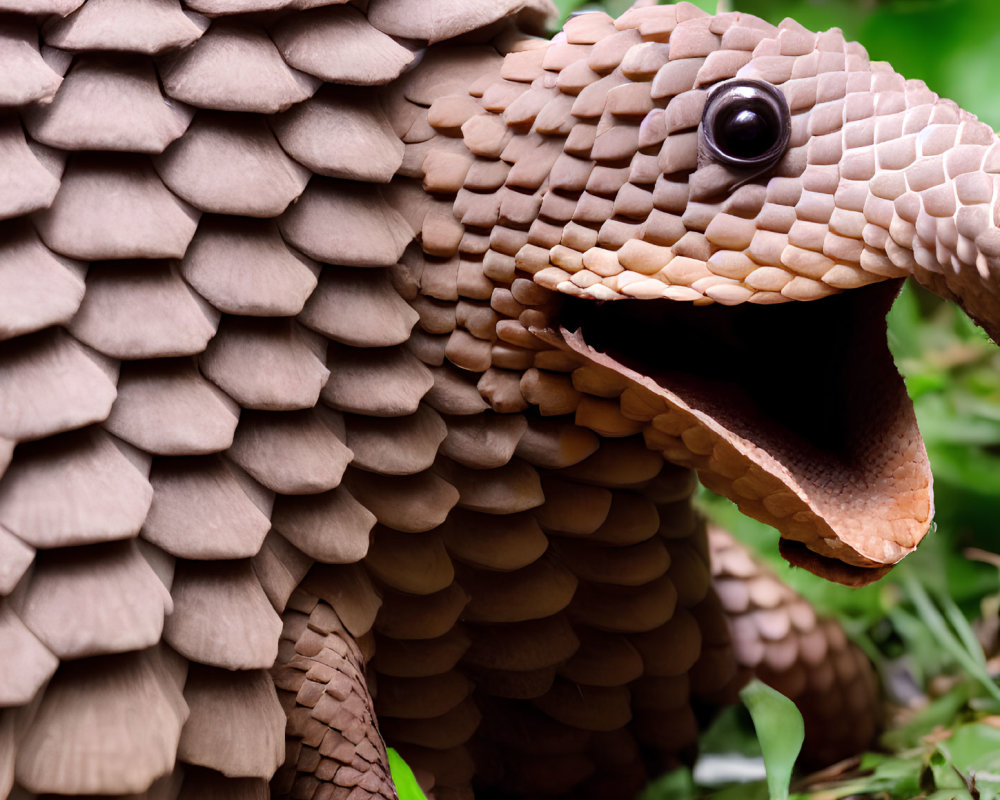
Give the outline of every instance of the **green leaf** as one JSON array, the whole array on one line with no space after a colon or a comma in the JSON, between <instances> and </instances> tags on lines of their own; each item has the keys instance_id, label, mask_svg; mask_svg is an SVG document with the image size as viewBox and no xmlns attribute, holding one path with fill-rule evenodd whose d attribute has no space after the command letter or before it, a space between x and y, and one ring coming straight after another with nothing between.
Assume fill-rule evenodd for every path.
<instances>
[{"instance_id":1,"label":"green leaf","mask_svg":"<svg viewBox=\"0 0 1000 800\"><path fill-rule=\"evenodd\" d=\"M970 657L970 661L978 666L981 671L989 680L987 661L980 642L968 621L950 596L945 595L939 598L939 602L946 618Z\"/></svg>"},{"instance_id":2,"label":"green leaf","mask_svg":"<svg viewBox=\"0 0 1000 800\"><path fill-rule=\"evenodd\" d=\"M1000 729L984 723L977 722L963 725L956 729L951 737L938 744L938 749L958 771L967 776L975 776L977 785L990 786L995 790L1000 788L1000 735Z\"/></svg>"},{"instance_id":3,"label":"green leaf","mask_svg":"<svg viewBox=\"0 0 1000 800\"><path fill-rule=\"evenodd\" d=\"M709 797L713 800L766 800L769 796L768 788L763 781L758 781L749 783L733 785L712 793Z\"/></svg>"},{"instance_id":4,"label":"green leaf","mask_svg":"<svg viewBox=\"0 0 1000 800\"><path fill-rule=\"evenodd\" d=\"M966 487L987 495L997 496L1000 492L1000 459L989 453L979 450L952 444L935 443L929 450L936 475L957 485Z\"/></svg>"},{"instance_id":5,"label":"green leaf","mask_svg":"<svg viewBox=\"0 0 1000 800\"><path fill-rule=\"evenodd\" d=\"M894 727L882 735L880 742L882 746L895 750L920 746L922 738L937 728L950 725L969 700L971 685L968 681L958 684L946 693L936 698L920 711L906 724Z\"/></svg>"},{"instance_id":6,"label":"green leaf","mask_svg":"<svg viewBox=\"0 0 1000 800\"><path fill-rule=\"evenodd\" d=\"M741 699L748 709L756 729L766 767L768 789L771 800L787 800L792 771L804 739L804 723L800 713L791 700L755 678L739 692Z\"/></svg>"},{"instance_id":7,"label":"green leaf","mask_svg":"<svg viewBox=\"0 0 1000 800\"><path fill-rule=\"evenodd\" d=\"M908 800L921 794L919 778L923 765L923 754L919 752L905 758L872 753L867 753L862 756L860 771L864 774L859 777L850 777L841 782L836 782L828 788L805 795L794 795L795 800L831 800L859 796L874 796L895 800Z\"/></svg>"},{"instance_id":8,"label":"green leaf","mask_svg":"<svg viewBox=\"0 0 1000 800\"><path fill-rule=\"evenodd\" d=\"M906 575L904 584L908 596L939 645L948 652L971 677L975 678L992 697L1000 702L1000 689L988 674L981 648L973 633L957 608L953 609L948 615L951 627L938 606L947 608L955 604L946 596L939 596L937 606L922 585L911 575Z\"/></svg>"},{"instance_id":9,"label":"green leaf","mask_svg":"<svg viewBox=\"0 0 1000 800\"><path fill-rule=\"evenodd\" d=\"M931 794L924 796L922 800L973 800L972 796L968 791L949 788L936 791Z\"/></svg>"},{"instance_id":10,"label":"green leaf","mask_svg":"<svg viewBox=\"0 0 1000 800\"><path fill-rule=\"evenodd\" d=\"M929 759L928 768L933 778L933 788L940 790L941 789L961 790L966 788L964 776L956 770L951 761L940 748L932 753Z\"/></svg>"},{"instance_id":11,"label":"green leaf","mask_svg":"<svg viewBox=\"0 0 1000 800\"><path fill-rule=\"evenodd\" d=\"M642 793L638 796L637 800L696 800L700 795L695 785L690 768L681 767L665 774L648 785Z\"/></svg>"},{"instance_id":12,"label":"green leaf","mask_svg":"<svg viewBox=\"0 0 1000 800\"><path fill-rule=\"evenodd\" d=\"M554 0L559 16L560 20L564 21L570 14L578 9L584 4L584 0Z\"/></svg>"},{"instance_id":13,"label":"green leaf","mask_svg":"<svg viewBox=\"0 0 1000 800\"><path fill-rule=\"evenodd\" d=\"M699 753L704 754L720 754L735 753L745 757L755 758L761 755L759 742L754 733L751 721L745 709L737 705L732 705L724 708L717 714L711 724L701 735L699 741Z\"/></svg>"},{"instance_id":14,"label":"green leaf","mask_svg":"<svg viewBox=\"0 0 1000 800\"><path fill-rule=\"evenodd\" d=\"M394 748L389 747L387 751L391 777L395 785L399 800L427 800L424 793L418 784L410 767Z\"/></svg>"}]
</instances>

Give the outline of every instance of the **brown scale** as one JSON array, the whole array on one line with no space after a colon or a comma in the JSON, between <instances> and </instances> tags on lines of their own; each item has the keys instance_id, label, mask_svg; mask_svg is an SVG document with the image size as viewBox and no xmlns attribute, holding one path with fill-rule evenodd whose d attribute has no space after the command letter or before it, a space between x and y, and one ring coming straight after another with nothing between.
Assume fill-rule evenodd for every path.
<instances>
[{"instance_id":1,"label":"brown scale","mask_svg":"<svg viewBox=\"0 0 1000 800\"><path fill-rule=\"evenodd\" d=\"M691 757L701 706L727 702L753 670L801 701L817 763L863 747L875 725L869 667L842 636L694 513L695 475L796 540L838 552L802 493L877 481L809 465L803 490L752 443L698 391L675 393L556 324L569 299L666 298L681 315L692 305L751 306L819 298L910 273L990 322L997 292L983 281L1000 249L990 213L1000 150L985 127L917 84L905 83L835 31L818 35L734 13L711 17L690 4L573 16L551 45L534 38L550 8L543 0L385 0L310 8L280 0L211 0L128 5L112 0L8 2L0 42L0 146L11 181L0 187L0 407L0 651L14 655L0 666L0 793L176 798L285 796L301 800L392 800L383 737L400 748L433 798L469 800L474 786L526 797L631 797L655 771ZM793 111L792 146L770 175L742 177L700 158L698 126L709 86L734 74L777 82ZM885 466L886 491L919 511L925 475L873 434L858 458ZM848 563L896 561L920 536L909 530ZM885 511L862 493L844 497L850 523ZM919 448L901 409L900 438ZM754 350L747 371L770 362Z\"/></svg>"},{"instance_id":2,"label":"brown scale","mask_svg":"<svg viewBox=\"0 0 1000 800\"><path fill-rule=\"evenodd\" d=\"M366 656L329 604L303 590L298 590L290 600L279 645L284 653L272 673L281 703L288 717L288 732L292 748L283 767L272 780L272 791L276 797L313 798L322 785L332 785L335 797L339 786L343 796L359 787L358 797L390 797L394 795L386 764L385 745L374 723L369 692L365 679Z\"/></svg>"},{"instance_id":3,"label":"brown scale","mask_svg":"<svg viewBox=\"0 0 1000 800\"><path fill-rule=\"evenodd\" d=\"M830 620L818 619L811 607L778 579L770 569L756 562L746 549L723 531L714 527L709 531L713 582L733 632L732 646L742 673L751 671L795 701L802 710L807 724L804 757L812 764L829 763L857 750L859 741L867 740L880 722L879 714L860 715L857 711L879 693L872 672L866 668L866 657Z\"/></svg>"},{"instance_id":4,"label":"brown scale","mask_svg":"<svg viewBox=\"0 0 1000 800\"><path fill-rule=\"evenodd\" d=\"M546 734L547 742L568 736L566 749L552 755L555 761L510 754L502 734L492 733L493 725L486 725L470 744L486 777L499 766L501 784L512 790L541 792L546 785L555 793L567 792L594 770L587 744L591 737L572 731L617 729L631 717L626 686L644 671L638 651L623 637L604 634L578 621L571 624L577 599L570 604L567 614L551 615L567 602L556 594L558 583L549 578L537 586L530 574L509 561L508 549L504 548L504 561L487 565L524 578L505 578L504 583L483 582L488 573L481 573L467 584L473 598L465 613L471 645L460 663L476 681L479 697L503 699L507 714L513 713L512 703L519 703L520 715L537 721L538 708L550 719L542 727L564 726L565 734ZM499 618L476 598L484 592L516 590L500 607L505 615ZM608 501L590 524L581 521L581 536L594 532L606 522L611 505ZM638 575L626 566L614 575L620 582L649 584L648 575ZM622 663L605 653L597 660L594 649L617 642ZM635 484L656 476L656 467L646 473L623 475L619 482ZM649 546L656 541L657 523L653 521L640 527ZM629 515L624 494L616 512L622 520ZM637 770L637 752L619 766ZM580 691L586 692L587 706L578 706L575 698ZM660 551L666 572L666 550L660 545ZM476 554L476 563L486 565L483 554ZM541 781L546 768L558 770ZM630 783L625 779L618 790L626 792ZM583 561L576 570L589 574ZM474 574L464 567L460 572L470 577ZM582 468L579 473L586 478L589 469ZM574 569L572 560L559 559ZM487 709L498 701L489 700ZM469 557L456 553L463 561Z\"/></svg>"}]
</instances>

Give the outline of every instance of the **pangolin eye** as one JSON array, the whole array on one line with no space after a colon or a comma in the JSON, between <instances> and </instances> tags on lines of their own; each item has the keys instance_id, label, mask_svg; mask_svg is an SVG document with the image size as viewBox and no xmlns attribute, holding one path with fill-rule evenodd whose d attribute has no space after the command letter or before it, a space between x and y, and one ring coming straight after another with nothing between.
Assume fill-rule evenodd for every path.
<instances>
[{"instance_id":1,"label":"pangolin eye","mask_svg":"<svg viewBox=\"0 0 1000 800\"><path fill-rule=\"evenodd\" d=\"M790 135L790 112L783 94L771 84L756 80L734 79L715 85L707 97L702 119L702 129L705 145L713 158L733 166L765 168L776 162L786 150Z\"/></svg>"}]
</instances>

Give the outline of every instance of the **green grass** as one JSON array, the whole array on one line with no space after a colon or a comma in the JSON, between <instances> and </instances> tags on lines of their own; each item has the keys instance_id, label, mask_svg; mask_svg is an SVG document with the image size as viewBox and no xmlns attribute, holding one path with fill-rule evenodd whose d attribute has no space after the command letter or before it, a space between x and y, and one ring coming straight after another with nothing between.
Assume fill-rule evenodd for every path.
<instances>
[{"instance_id":1,"label":"green grass","mask_svg":"<svg viewBox=\"0 0 1000 800\"><path fill-rule=\"evenodd\" d=\"M399 800L426 800L426 796L420 787L411 768L397 751L392 748L387 748L388 760L392 779L396 789Z\"/></svg>"}]
</instances>

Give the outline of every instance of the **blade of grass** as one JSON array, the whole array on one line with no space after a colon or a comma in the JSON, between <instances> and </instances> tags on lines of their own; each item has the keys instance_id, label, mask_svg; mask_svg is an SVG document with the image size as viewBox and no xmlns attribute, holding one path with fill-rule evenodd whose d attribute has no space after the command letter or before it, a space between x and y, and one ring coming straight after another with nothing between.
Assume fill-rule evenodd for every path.
<instances>
[{"instance_id":1,"label":"blade of grass","mask_svg":"<svg viewBox=\"0 0 1000 800\"><path fill-rule=\"evenodd\" d=\"M952 598L947 595L940 595L936 599L952 629L956 634L971 658L977 662L983 672L988 673L986 658L981 645L975 633L966 618Z\"/></svg>"},{"instance_id":2,"label":"blade of grass","mask_svg":"<svg viewBox=\"0 0 1000 800\"><path fill-rule=\"evenodd\" d=\"M766 770L768 791L771 800L788 800L792 770L804 739L804 723L800 713L791 700L755 678L741 690L740 697L750 713L760 743Z\"/></svg>"},{"instance_id":3,"label":"blade of grass","mask_svg":"<svg viewBox=\"0 0 1000 800\"><path fill-rule=\"evenodd\" d=\"M426 796L418 784L410 767L395 749L387 748L390 773L395 786L399 800L427 800Z\"/></svg>"},{"instance_id":4,"label":"blade of grass","mask_svg":"<svg viewBox=\"0 0 1000 800\"><path fill-rule=\"evenodd\" d=\"M903 725L896 725L885 732L880 739L881 745L893 751L901 751L913 748L920 748L923 738L938 728L948 728L968 704L971 692L975 685L972 681L963 681L944 694L934 699Z\"/></svg>"},{"instance_id":5,"label":"blade of grass","mask_svg":"<svg viewBox=\"0 0 1000 800\"><path fill-rule=\"evenodd\" d=\"M962 640L952 630L924 587L910 574L903 577L904 590L929 630L938 642L959 664L970 676L976 679L995 700L1000 701L1000 689L989 676L982 657L971 654ZM978 641L974 646L979 649Z\"/></svg>"}]
</instances>

